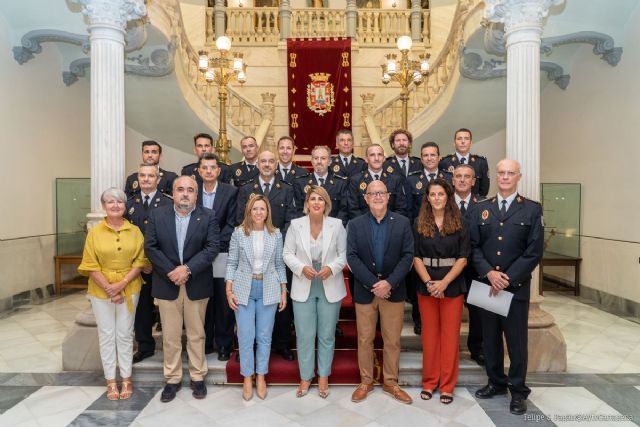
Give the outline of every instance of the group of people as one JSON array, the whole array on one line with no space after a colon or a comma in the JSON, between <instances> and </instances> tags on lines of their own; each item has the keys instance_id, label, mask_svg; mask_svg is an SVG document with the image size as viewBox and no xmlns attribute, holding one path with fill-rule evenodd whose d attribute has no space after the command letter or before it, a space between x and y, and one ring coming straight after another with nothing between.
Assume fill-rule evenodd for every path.
<instances>
[{"instance_id":1,"label":"group of people","mask_svg":"<svg viewBox=\"0 0 640 427\"><path fill-rule=\"evenodd\" d=\"M487 200L489 170L486 158L470 153L473 138L469 129L459 129L454 136L455 153L441 158L437 143L423 143L419 158L411 156L412 134L404 129L395 130L388 140L395 154L385 158L383 147L377 144L366 147L364 160L353 155L353 133L345 129L336 134L336 156L328 146L315 146L311 155L312 173L294 163L295 141L286 135L277 141L277 153L259 150L255 139L247 135L239 144L245 160L229 166L218 160L211 135L199 134L194 137L194 151L199 161L184 167L180 176L159 168L163 148L155 141L142 142L142 165L127 180L125 191L111 187L100 196L106 219L89 231L79 272L89 276L89 295L96 318L108 399L128 399L133 391L131 379L132 365L154 354L155 344L152 333L155 298L162 325L165 386L160 396L163 403L173 400L182 383L182 334L185 329L192 395L200 400L206 396L207 354L217 350L219 360L229 360L236 328L244 400L251 400L254 393L263 400L267 395L266 379L271 351L292 362L292 329L294 325L300 380L295 396L304 397L317 377L319 397L327 398L342 299L347 295L344 270L347 274L356 314L358 358L361 382L352 394L352 402L362 402L374 389L374 341L378 324L383 338L383 391L404 404L413 400L398 384L401 333L405 300L413 304L414 333L421 335L423 350L422 400L430 400L438 389L440 403L451 404L458 374L460 324L465 300L472 279L486 283L494 296L503 290L515 294L507 318L469 304L470 328L467 344L473 360L487 368L488 384L476 392L476 398L488 398L511 391L511 413L526 413L527 323L530 277L542 254L543 230L541 205L517 194L521 166L514 160L502 160L496 165L497 195ZM502 335L506 339L511 365L504 375ZM116 381L116 365L120 368L121 388ZM133 353L134 330L138 350Z\"/></svg>"}]
</instances>

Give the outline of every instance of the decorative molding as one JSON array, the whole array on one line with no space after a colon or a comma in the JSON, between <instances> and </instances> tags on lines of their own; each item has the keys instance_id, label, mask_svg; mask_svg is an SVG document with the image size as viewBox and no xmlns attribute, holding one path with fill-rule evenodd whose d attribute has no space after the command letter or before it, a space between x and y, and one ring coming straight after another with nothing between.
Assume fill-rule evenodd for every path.
<instances>
[{"instance_id":1,"label":"decorative molding","mask_svg":"<svg viewBox=\"0 0 640 427\"><path fill-rule=\"evenodd\" d=\"M516 26L523 25L542 26L542 22L547 15L551 6L562 4L565 0L485 0L485 7L484 18L492 22L497 22L504 23L506 32Z\"/></svg>"},{"instance_id":2,"label":"decorative molding","mask_svg":"<svg viewBox=\"0 0 640 427\"><path fill-rule=\"evenodd\" d=\"M147 58L142 55L134 57L127 57L124 69L125 74L130 74L148 77L160 77L165 76L173 72L174 68L174 61L177 43L177 37L173 36L166 49L154 49ZM69 70L62 73L63 81L67 87L76 82L81 77L85 77L87 68L90 68L90 58L79 58L70 63Z\"/></svg>"},{"instance_id":3,"label":"decorative molding","mask_svg":"<svg viewBox=\"0 0 640 427\"><path fill-rule=\"evenodd\" d=\"M593 45L593 53L599 56L611 66L616 66L620 61L623 51L623 47L615 47L613 38L607 34L591 31L583 31L559 36L544 38L541 41L541 53L550 54L554 47L567 44L576 43L587 43Z\"/></svg>"},{"instance_id":4,"label":"decorative molding","mask_svg":"<svg viewBox=\"0 0 640 427\"><path fill-rule=\"evenodd\" d=\"M507 61L490 58L486 60L479 51L462 48L460 64L460 72L464 77L475 80L486 80L505 77L507 73ZM547 73L547 78L552 81L562 89L565 90L570 82L570 75L566 74L561 66L552 62L540 62L540 69Z\"/></svg>"},{"instance_id":5,"label":"decorative molding","mask_svg":"<svg viewBox=\"0 0 640 427\"><path fill-rule=\"evenodd\" d=\"M47 42L61 42L81 46L83 53L88 54L90 47L89 35L81 35L63 31L48 29L30 31L23 35L21 39L21 46L13 46L14 59L21 65L34 58L35 54L42 53L42 43Z\"/></svg>"},{"instance_id":6,"label":"decorative molding","mask_svg":"<svg viewBox=\"0 0 640 427\"><path fill-rule=\"evenodd\" d=\"M128 21L142 18L147 15L146 7L143 0L72 0L73 3L79 4L82 8L83 15L87 17L91 26L98 25L105 25L112 26L125 30Z\"/></svg>"}]
</instances>

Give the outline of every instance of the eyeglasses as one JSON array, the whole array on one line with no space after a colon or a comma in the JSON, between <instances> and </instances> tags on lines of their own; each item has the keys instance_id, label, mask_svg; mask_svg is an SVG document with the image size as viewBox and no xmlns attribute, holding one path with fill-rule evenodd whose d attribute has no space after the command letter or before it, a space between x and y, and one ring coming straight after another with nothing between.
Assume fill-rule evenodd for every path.
<instances>
[{"instance_id":1,"label":"eyeglasses","mask_svg":"<svg viewBox=\"0 0 640 427\"><path fill-rule=\"evenodd\" d=\"M519 174L519 172L509 171L498 171L497 174L498 176L503 177L508 177L510 178L515 176Z\"/></svg>"},{"instance_id":2,"label":"eyeglasses","mask_svg":"<svg viewBox=\"0 0 640 427\"><path fill-rule=\"evenodd\" d=\"M389 192L383 192L380 191L376 192L368 192L364 194L370 197L380 197L385 196L389 194Z\"/></svg>"}]
</instances>

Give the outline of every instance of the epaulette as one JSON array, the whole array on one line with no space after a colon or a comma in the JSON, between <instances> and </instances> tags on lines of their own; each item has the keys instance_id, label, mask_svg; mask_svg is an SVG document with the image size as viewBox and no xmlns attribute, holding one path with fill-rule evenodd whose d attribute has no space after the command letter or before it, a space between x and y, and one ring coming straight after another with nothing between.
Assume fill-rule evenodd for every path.
<instances>
[{"instance_id":1,"label":"epaulette","mask_svg":"<svg viewBox=\"0 0 640 427\"><path fill-rule=\"evenodd\" d=\"M481 155L475 154L471 155L470 156L470 157L473 156L477 158L480 158L486 160L486 157Z\"/></svg>"},{"instance_id":2,"label":"epaulette","mask_svg":"<svg viewBox=\"0 0 640 427\"><path fill-rule=\"evenodd\" d=\"M171 200L173 200L173 199L172 195L167 194L162 192L160 192L161 195Z\"/></svg>"},{"instance_id":3,"label":"epaulette","mask_svg":"<svg viewBox=\"0 0 640 427\"><path fill-rule=\"evenodd\" d=\"M348 180L348 177L347 177L340 175L334 173L332 176L339 179L344 180Z\"/></svg>"},{"instance_id":4,"label":"epaulette","mask_svg":"<svg viewBox=\"0 0 640 427\"><path fill-rule=\"evenodd\" d=\"M420 170L416 170L418 171L409 172L408 176L418 175L422 173L424 171Z\"/></svg>"},{"instance_id":5,"label":"epaulette","mask_svg":"<svg viewBox=\"0 0 640 427\"><path fill-rule=\"evenodd\" d=\"M134 194L132 195L127 198L127 202L128 202L134 199L137 195L138 194Z\"/></svg>"},{"instance_id":6,"label":"epaulette","mask_svg":"<svg viewBox=\"0 0 640 427\"><path fill-rule=\"evenodd\" d=\"M495 200L496 198L495 196L489 199L485 199L481 200L478 201L478 204L486 202L491 202Z\"/></svg>"},{"instance_id":7,"label":"epaulette","mask_svg":"<svg viewBox=\"0 0 640 427\"><path fill-rule=\"evenodd\" d=\"M277 184L282 183L280 184L285 184L289 186L292 186L292 184L286 181L282 180L277 180L275 183L276 188L277 186ZM308 174L300 177L304 177L303 178L308 176Z\"/></svg>"},{"instance_id":8,"label":"epaulette","mask_svg":"<svg viewBox=\"0 0 640 427\"><path fill-rule=\"evenodd\" d=\"M526 197L522 196L518 194L516 197L516 201L519 203L523 203L525 199L526 200L533 203L537 204L541 204L540 202Z\"/></svg>"}]
</instances>

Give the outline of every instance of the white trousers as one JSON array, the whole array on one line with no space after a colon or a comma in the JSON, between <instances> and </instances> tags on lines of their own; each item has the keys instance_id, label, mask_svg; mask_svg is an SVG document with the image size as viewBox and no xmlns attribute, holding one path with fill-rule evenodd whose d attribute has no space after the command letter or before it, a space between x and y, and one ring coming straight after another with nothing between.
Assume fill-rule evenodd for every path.
<instances>
[{"instance_id":1,"label":"white trousers","mask_svg":"<svg viewBox=\"0 0 640 427\"><path fill-rule=\"evenodd\" d=\"M108 299L102 299L91 296L90 301L96 319L101 357L105 378L109 380L116 379L116 365L120 367L120 374L122 378L131 378L132 368L134 329L135 309L140 295L135 293L132 297L134 312L129 312L126 301L120 304L113 303Z\"/></svg>"}]
</instances>

